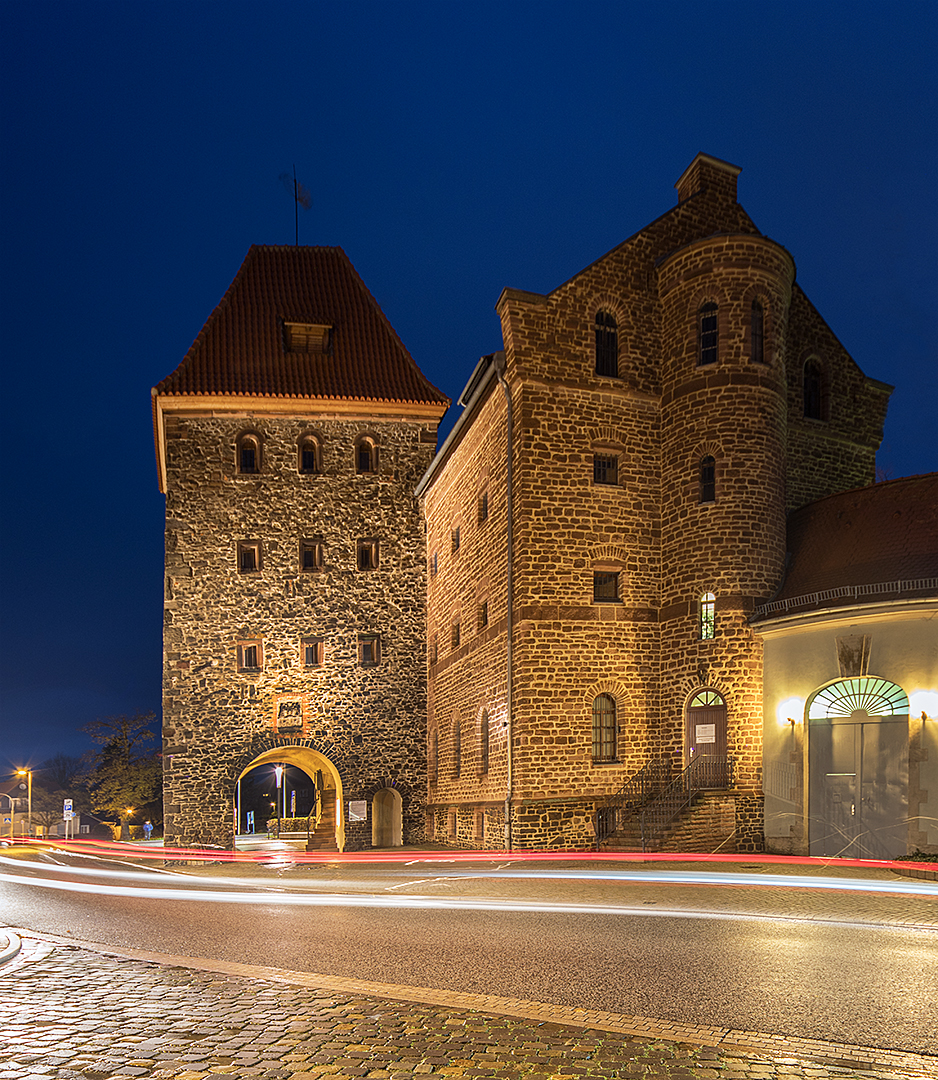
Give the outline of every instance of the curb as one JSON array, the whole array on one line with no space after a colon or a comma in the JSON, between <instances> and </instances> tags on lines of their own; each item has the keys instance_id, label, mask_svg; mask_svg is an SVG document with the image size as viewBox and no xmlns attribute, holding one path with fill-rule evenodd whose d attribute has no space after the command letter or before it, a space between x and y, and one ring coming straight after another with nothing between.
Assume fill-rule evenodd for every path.
<instances>
[{"instance_id":1,"label":"curb","mask_svg":"<svg viewBox=\"0 0 938 1080\"><path fill-rule=\"evenodd\" d=\"M20 937L10 931L4 930L0 930L0 965L4 964L16 956L20 951L22 943Z\"/></svg>"}]
</instances>

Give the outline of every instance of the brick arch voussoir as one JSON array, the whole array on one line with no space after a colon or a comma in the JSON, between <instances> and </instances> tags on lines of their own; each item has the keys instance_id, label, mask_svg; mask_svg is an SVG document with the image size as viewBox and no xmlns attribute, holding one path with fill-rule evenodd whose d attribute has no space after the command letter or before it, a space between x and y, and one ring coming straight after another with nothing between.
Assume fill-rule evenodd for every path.
<instances>
[{"instance_id":1,"label":"brick arch voussoir","mask_svg":"<svg viewBox=\"0 0 938 1080\"><path fill-rule=\"evenodd\" d=\"M589 559L594 563L606 561L621 562L624 566L628 554L627 549L619 545L610 544L592 546L588 552Z\"/></svg>"},{"instance_id":2,"label":"brick arch voussoir","mask_svg":"<svg viewBox=\"0 0 938 1080\"><path fill-rule=\"evenodd\" d=\"M610 445L624 448L629 445L629 437L625 431L609 425L592 427L585 432L590 446L598 445Z\"/></svg>"},{"instance_id":3,"label":"brick arch voussoir","mask_svg":"<svg viewBox=\"0 0 938 1080\"><path fill-rule=\"evenodd\" d=\"M630 693L627 684L619 680L612 679L598 680L588 687L585 694L587 708L591 709L596 698L603 694L609 695L616 702L617 710L621 703L628 699Z\"/></svg>"},{"instance_id":4,"label":"brick arch voussoir","mask_svg":"<svg viewBox=\"0 0 938 1080\"><path fill-rule=\"evenodd\" d=\"M413 793L411 785L405 782L401 782L397 777L387 775L374 781L363 789L363 793L368 800L373 800L379 791L390 789L398 791L405 803L409 800Z\"/></svg>"},{"instance_id":5,"label":"brick arch voussoir","mask_svg":"<svg viewBox=\"0 0 938 1080\"><path fill-rule=\"evenodd\" d=\"M317 752L328 759L336 769L344 785L347 781L349 773L344 754L338 750L330 741L307 737L283 736L269 734L255 736L247 749L234 759L228 767L228 782L234 786L239 775L258 757L267 751L276 749L307 748Z\"/></svg>"}]
</instances>

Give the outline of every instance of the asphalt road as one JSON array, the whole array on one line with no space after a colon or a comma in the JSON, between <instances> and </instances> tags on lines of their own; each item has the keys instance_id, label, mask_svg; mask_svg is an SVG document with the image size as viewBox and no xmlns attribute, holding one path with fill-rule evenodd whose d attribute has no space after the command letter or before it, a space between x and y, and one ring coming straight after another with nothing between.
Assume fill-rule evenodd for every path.
<instances>
[{"instance_id":1,"label":"asphalt road","mask_svg":"<svg viewBox=\"0 0 938 1080\"><path fill-rule=\"evenodd\" d=\"M96 878L87 872L117 864L84 860L79 879L56 867L73 859L43 857L46 869L30 869L21 857L0 865L0 874L90 882L97 888L141 890L129 896L103 892L67 892L0 879L0 919L4 924L116 946L389 982L507 996L665 1019L934 1054L938 1053L938 893L918 896L796 888L762 884L692 885L681 870L666 871L660 883L647 872L619 869L598 880L580 877L581 869L504 862L501 867L425 865L251 868L209 867L178 872L146 871L142 879Z\"/></svg>"}]
</instances>

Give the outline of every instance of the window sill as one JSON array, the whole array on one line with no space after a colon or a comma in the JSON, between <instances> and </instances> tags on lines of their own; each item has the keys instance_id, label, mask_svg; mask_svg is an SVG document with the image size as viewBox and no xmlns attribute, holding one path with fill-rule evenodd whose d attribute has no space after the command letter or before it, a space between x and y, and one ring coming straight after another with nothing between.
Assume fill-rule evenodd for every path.
<instances>
[{"instance_id":1,"label":"window sill","mask_svg":"<svg viewBox=\"0 0 938 1080\"><path fill-rule=\"evenodd\" d=\"M591 763L594 767L604 767L621 765L621 761L618 759L601 760L593 759Z\"/></svg>"}]
</instances>

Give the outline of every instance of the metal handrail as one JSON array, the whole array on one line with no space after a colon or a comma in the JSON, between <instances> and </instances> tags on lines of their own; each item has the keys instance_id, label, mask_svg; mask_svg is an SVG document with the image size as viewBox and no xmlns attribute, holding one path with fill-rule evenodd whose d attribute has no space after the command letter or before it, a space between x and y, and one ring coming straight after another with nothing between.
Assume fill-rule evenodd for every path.
<instances>
[{"instance_id":1,"label":"metal handrail","mask_svg":"<svg viewBox=\"0 0 938 1080\"><path fill-rule=\"evenodd\" d=\"M641 811L639 816L641 832L642 851L647 850L647 845L656 840L670 823L704 790L725 789L733 785L734 762L731 758L713 755L698 755L653 802Z\"/></svg>"},{"instance_id":2,"label":"metal handrail","mask_svg":"<svg viewBox=\"0 0 938 1080\"><path fill-rule=\"evenodd\" d=\"M595 812L595 832L597 850L603 841L620 829L637 809L659 794L671 776L671 759L664 756L650 760L624 783L616 793L608 798Z\"/></svg>"}]
</instances>

